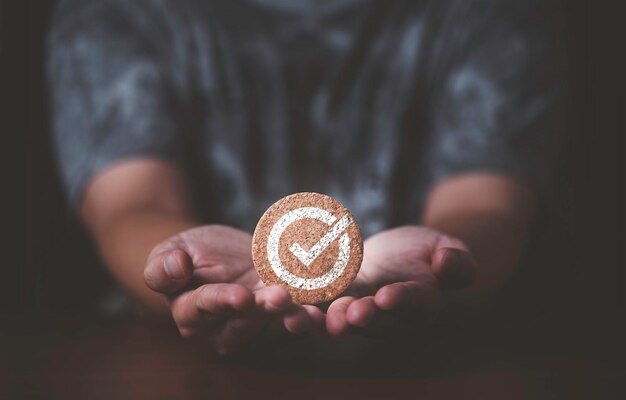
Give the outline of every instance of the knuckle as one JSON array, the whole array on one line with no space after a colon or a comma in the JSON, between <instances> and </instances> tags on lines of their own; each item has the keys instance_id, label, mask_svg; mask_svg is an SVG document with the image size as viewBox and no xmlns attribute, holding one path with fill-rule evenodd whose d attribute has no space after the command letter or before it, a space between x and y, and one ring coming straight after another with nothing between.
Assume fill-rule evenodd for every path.
<instances>
[{"instance_id":1,"label":"knuckle","mask_svg":"<svg viewBox=\"0 0 626 400\"><path fill-rule=\"evenodd\" d=\"M143 275L144 283L150 288L154 290L160 290L162 285L155 270L156 267L152 264L149 264L144 270Z\"/></svg>"},{"instance_id":2,"label":"knuckle","mask_svg":"<svg viewBox=\"0 0 626 400\"><path fill-rule=\"evenodd\" d=\"M219 293L220 287L210 287L209 285L205 285L200 288L195 300L195 304L196 308L201 309L206 308L209 304L214 302L218 293Z\"/></svg>"},{"instance_id":3,"label":"knuckle","mask_svg":"<svg viewBox=\"0 0 626 400\"><path fill-rule=\"evenodd\" d=\"M170 257L172 261L184 267L186 264L187 258L186 253L182 250L177 248L172 250L168 253L168 257Z\"/></svg>"},{"instance_id":4,"label":"knuckle","mask_svg":"<svg viewBox=\"0 0 626 400\"><path fill-rule=\"evenodd\" d=\"M152 276L152 272L149 263L144 270L143 273L143 279L147 286L152 287L152 280L153 280Z\"/></svg>"},{"instance_id":5,"label":"knuckle","mask_svg":"<svg viewBox=\"0 0 626 400\"><path fill-rule=\"evenodd\" d=\"M170 239L167 239L154 246L147 259L152 260L156 258L159 258L162 254L172 250L178 248L176 243Z\"/></svg>"}]
</instances>

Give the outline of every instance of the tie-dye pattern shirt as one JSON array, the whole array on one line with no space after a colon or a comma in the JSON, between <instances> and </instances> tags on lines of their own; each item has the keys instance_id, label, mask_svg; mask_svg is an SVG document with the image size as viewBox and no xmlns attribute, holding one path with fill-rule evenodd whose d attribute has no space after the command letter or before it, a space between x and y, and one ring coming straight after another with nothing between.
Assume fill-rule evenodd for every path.
<instances>
[{"instance_id":1,"label":"tie-dye pattern shirt","mask_svg":"<svg viewBox=\"0 0 626 400\"><path fill-rule=\"evenodd\" d=\"M57 158L69 200L76 206L87 184L103 168L132 157L153 157L176 163L189 177L199 213L205 222L226 224L250 230L267 207L282 196L299 191L316 191L334 196L353 212L367 235L393 225L418 222L422 199L435 182L454 174L470 171L486 171L505 174L534 185L545 171L546 144L552 133L559 72L543 1L449 0L424 1L312 0L67 0L58 4L48 41L48 67Z\"/></svg>"}]
</instances>

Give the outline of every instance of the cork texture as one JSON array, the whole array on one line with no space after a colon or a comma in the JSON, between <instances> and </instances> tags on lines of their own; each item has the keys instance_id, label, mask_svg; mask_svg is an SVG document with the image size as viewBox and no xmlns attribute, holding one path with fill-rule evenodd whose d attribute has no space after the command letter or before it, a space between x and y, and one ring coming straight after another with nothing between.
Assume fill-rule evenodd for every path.
<instances>
[{"instance_id":1,"label":"cork texture","mask_svg":"<svg viewBox=\"0 0 626 400\"><path fill-rule=\"evenodd\" d=\"M337 297L348 288L358 273L363 257L363 243L359 227L353 215L338 201L326 195L309 192L291 194L279 200L266 211L259 221L253 235L252 256L257 272L265 285L281 285L287 289L295 301L301 304L316 304L331 300Z\"/></svg>"}]
</instances>

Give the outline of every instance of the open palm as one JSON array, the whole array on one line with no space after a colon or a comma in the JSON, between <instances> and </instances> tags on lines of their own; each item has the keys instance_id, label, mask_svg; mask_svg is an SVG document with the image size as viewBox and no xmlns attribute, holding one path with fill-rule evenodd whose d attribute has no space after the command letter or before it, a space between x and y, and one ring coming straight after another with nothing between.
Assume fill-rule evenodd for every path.
<instances>
[{"instance_id":1,"label":"open palm","mask_svg":"<svg viewBox=\"0 0 626 400\"><path fill-rule=\"evenodd\" d=\"M350 331L350 327L365 327L376 322L390 312L401 311L411 319L432 318L443 306L443 290L447 287L463 287L470 283L475 269L474 262L467 246L459 240L425 227L407 226L381 232L367 239L364 244L364 259L359 273L347 295L336 300L329 307L327 318L327 331L334 335L343 335Z\"/></svg>"},{"instance_id":2,"label":"open palm","mask_svg":"<svg viewBox=\"0 0 626 400\"><path fill-rule=\"evenodd\" d=\"M315 330L323 324L324 316L317 307L295 304L286 290L279 286L264 286L254 268L251 256L251 236L247 233L227 226L209 225L188 230L174 236L155 247L148 259L144 274L145 283L153 290L165 294L169 302L173 318L182 336L206 341L216 352L225 353L234 351L256 336L268 326L294 333L300 333Z\"/></svg>"}]
</instances>

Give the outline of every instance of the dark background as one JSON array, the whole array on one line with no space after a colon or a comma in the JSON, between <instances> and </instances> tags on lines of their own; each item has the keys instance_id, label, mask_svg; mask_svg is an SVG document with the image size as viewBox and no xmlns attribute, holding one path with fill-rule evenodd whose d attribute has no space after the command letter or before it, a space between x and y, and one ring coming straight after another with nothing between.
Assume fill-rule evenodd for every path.
<instances>
[{"instance_id":1,"label":"dark background","mask_svg":"<svg viewBox=\"0 0 626 400\"><path fill-rule=\"evenodd\" d=\"M559 154L557 177L538 217L525 268L502 300L503 315L520 321L544 323L554 335L590 344L592 350L604 344L602 338L616 335L626 318L626 277L623 254L624 234L622 153L623 135L623 84L624 65L621 61L626 36L616 2L562 1L566 25L562 43L569 57L569 67L562 71L568 82L563 128L564 140ZM44 47L45 35L54 1L14 1L0 2L2 88L1 92L2 142L5 178L2 186L4 235L0 279L0 329L33 329L39 322L56 315L87 316L112 280L99 263L92 244L67 206L60 187L50 141L50 120L44 71Z\"/></svg>"}]
</instances>

